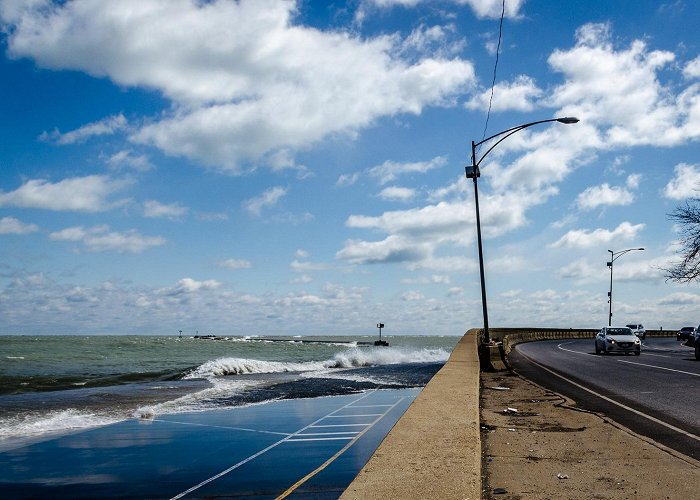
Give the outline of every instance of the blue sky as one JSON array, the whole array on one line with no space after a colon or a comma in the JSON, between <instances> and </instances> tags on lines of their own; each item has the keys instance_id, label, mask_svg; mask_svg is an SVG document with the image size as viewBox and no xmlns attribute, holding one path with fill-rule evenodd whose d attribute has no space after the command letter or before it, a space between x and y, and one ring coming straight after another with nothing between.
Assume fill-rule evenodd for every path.
<instances>
[{"instance_id":1,"label":"blue sky","mask_svg":"<svg viewBox=\"0 0 700 500\"><path fill-rule=\"evenodd\" d=\"M138 0L11 1L0 1L1 45L0 80L0 334L195 333L242 334L375 334L377 321L385 322L385 334L457 335L482 324L472 184L464 176L472 142L484 137L498 42L501 0L358 0L346 2ZM667 283L662 269L678 258L678 231L666 214L696 195L700 180L700 37L700 12L690 0L580 1L507 0L487 136L519 124L561 116L578 116L577 125L546 124L518 133L500 144L484 161L479 185L491 326L597 327L607 323L608 251L645 246L615 262L614 323L642 322L649 328L673 328L700 323L698 286Z\"/></svg>"}]
</instances>

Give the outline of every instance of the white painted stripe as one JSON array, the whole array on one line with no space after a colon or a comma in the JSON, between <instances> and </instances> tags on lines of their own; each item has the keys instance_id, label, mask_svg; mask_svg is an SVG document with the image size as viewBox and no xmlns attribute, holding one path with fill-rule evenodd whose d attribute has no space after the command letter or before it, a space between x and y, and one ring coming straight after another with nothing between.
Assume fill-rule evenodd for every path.
<instances>
[{"instance_id":1,"label":"white painted stripe","mask_svg":"<svg viewBox=\"0 0 700 500\"><path fill-rule=\"evenodd\" d=\"M286 441L288 442L299 442L316 441L320 441L343 440L351 440L355 438L352 436L347 436L345 437L335 437L317 438L313 438L303 439L293 438Z\"/></svg>"},{"instance_id":2,"label":"white painted stripe","mask_svg":"<svg viewBox=\"0 0 700 500\"><path fill-rule=\"evenodd\" d=\"M371 424L367 423L353 423L351 424L341 424L319 425L314 425L309 427L312 428L325 428L344 427L352 427L356 426L365 427Z\"/></svg>"},{"instance_id":3,"label":"white painted stripe","mask_svg":"<svg viewBox=\"0 0 700 500\"><path fill-rule=\"evenodd\" d=\"M352 405L351 408L373 408L386 407L390 407L393 405Z\"/></svg>"},{"instance_id":4,"label":"white painted stripe","mask_svg":"<svg viewBox=\"0 0 700 500\"><path fill-rule=\"evenodd\" d=\"M337 435L348 434L355 435L359 433L359 431L342 431L338 432L312 433L307 433L297 434L297 436L307 436L326 435Z\"/></svg>"},{"instance_id":5,"label":"white painted stripe","mask_svg":"<svg viewBox=\"0 0 700 500\"><path fill-rule=\"evenodd\" d=\"M647 419L697 441L700 441L700 436L695 435L647 414L616 401L582 385L538 363L521 351L519 352L535 365L557 377L562 379L579 388L613 404Z\"/></svg>"},{"instance_id":6,"label":"white painted stripe","mask_svg":"<svg viewBox=\"0 0 700 500\"><path fill-rule=\"evenodd\" d=\"M664 367L642 363L623 360L618 360L619 362L637 365L642 366L659 369L693 376L700 377L700 373L696 373L673 369Z\"/></svg>"},{"instance_id":7,"label":"white painted stripe","mask_svg":"<svg viewBox=\"0 0 700 500\"><path fill-rule=\"evenodd\" d=\"M344 418L363 417L375 417L383 415L384 414L348 414L344 415L329 415L324 418Z\"/></svg>"},{"instance_id":8,"label":"white painted stripe","mask_svg":"<svg viewBox=\"0 0 700 500\"><path fill-rule=\"evenodd\" d=\"M190 422L184 422L171 420L157 419L153 419L150 421L157 422L170 423L174 424L213 428L217 428L221 429L260 433L287 436L292 435L289 433L277 432L271 431L252 429L246 428L225 426L213 425Z\"/></svg>"},{"instance_id":9,"label":"white painted stripe","mask_svg":"<svg viewBox=\"0 0 700 500\"><path fill-rule=\"evenodd\" d=\"M356 402L363 400L376 392L376 389L368 392L347 404L320 418L306 426L254 454L219 473L205 480L175 496L170 500L176 500L227 474L232 471L262 455L268 451L290 440L296 435L303 432L305 430L337 412L342 411Z\"/></svg>"},{"instance_id":10,"label":"white painted stripe","mask_svg":"<svg viewBox=\"0 0 700 500\"><path fill-rule=\"evenodd\" d=\"M277 500L282 500L294 492L298 487L323 470L340 456L351 447L378 422L386 415L390 412L401 402L406 398L402 397L395 402L396 403L389 408L380 416L373 421L370 426L363 430L346 444L342 449L337 452L319 467L302 478L275 499Z\"/></svg>"}]
</instances>

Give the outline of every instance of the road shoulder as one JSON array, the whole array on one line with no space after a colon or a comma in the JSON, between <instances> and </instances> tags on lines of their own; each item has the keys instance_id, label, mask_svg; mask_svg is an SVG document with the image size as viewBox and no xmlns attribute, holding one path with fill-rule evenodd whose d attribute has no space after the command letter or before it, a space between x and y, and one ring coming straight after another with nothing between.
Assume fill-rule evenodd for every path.
<instances>
[{"instance_id":1,"label":"road shoulder","mask_svg":"<svg viewBox=\"0 0 700 500\"><path fill-rule=\"evenodd\" d=\"M536 385L510 371L481 373L481 392L480 403L483 459L482 480L485 498L535 499L542 498L574 499L587 498L623 499L628 498L694 498L697 494L697 481L700 476L700 468L696 461L671 452L600 415L579 410L573 401Z\"/></svg>"}]
</instances>

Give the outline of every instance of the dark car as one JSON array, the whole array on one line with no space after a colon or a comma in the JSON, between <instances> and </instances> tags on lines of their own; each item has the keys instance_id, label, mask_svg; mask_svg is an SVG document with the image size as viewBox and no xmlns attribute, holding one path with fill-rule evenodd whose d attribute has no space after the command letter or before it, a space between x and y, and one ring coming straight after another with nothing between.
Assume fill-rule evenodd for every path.
<instances>
[{"instance_id":1,"label":"dark car","mask_svg":"<svg viewBox=\"0 0 700 500\"><path fill-rule=\"evenodd\" d=\"M676 339L679 341L683 340L687 340L694 335L695 331L695 327L683 327L678 331L676 335Z\"/></svg>"}]
</instances>

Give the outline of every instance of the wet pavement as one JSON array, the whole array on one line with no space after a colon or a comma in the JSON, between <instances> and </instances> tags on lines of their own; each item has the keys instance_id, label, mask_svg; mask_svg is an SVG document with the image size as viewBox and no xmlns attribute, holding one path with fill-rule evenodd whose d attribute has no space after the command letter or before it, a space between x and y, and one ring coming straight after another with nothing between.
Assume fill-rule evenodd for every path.
<instances>
[{"instance_id":1,"label":"wet pavement","mask_svg":"<svg viewBox=\"0 0 700 500\"><path fill-rule=\"evenodd\" d=\"M338 498L421 390L421 388L393 390L376 390L350 395L278 401L264 404L197 413L162 415L152 420L134 419L107 426L60 436L3 450L0 454L0 495L5 498L190 498L222 496L240 498Z\"/></svg>"}]
</instances>

